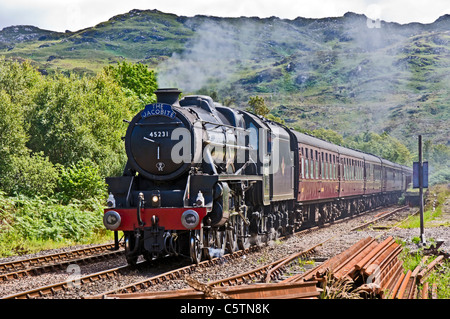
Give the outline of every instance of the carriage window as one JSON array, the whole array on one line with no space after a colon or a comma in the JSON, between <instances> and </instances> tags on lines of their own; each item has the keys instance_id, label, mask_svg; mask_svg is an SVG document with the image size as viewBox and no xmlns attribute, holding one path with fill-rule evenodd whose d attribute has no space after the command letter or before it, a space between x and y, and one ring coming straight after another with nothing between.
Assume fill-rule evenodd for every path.
<instances>
[{"instance_id":1,"label":"carriage window","mask_svg":"<svg viewBox=\"0 0 450 319\"><path fill-rule=\"evenodd\" d=\"M343 174L346 181L348 179L347 164L347 159L343 159L344 163L343 172Z\"/></svg>"},{"instance_id":2,"label":"carriage window","mask_svg":"<svg viewBox=\"0 0 450 319\"><path fill-rule=\"evenodd\" d=\"M319 159L321 156L320 171L320 175L323 180L325 178L324 165L324 153L322 152L320 156L319 154Z\"/></svg>"},{"instance_id":3,"label":"carriage window","mask_svg":"<svg viewBox=\"0 0 450 319\"><path fill-rule=\"evenodd\" d=\"M351 177L354 181L355 177L355 162L354 160L350 160L350 166L351 164L350 171Z\"/></svg>"},{"instance_id":4,"label":"carriage window","mask_svg":"<svg viewBox=\"0 0 450 319\"><path fill-rule=\"evenodd\" d=\"M333 179L332 170L331 155L330 157L330 162L328 162L328 175L329 179Z\"/></svg>"},{"instance_id":5,"label":"carriage window","mask_svg":"<svg viewBox=\"0 0 450 319\"><path fill-rule=\"evenodd\" d=\"M331 174L333 179L336 179L336 165L337 164L333 163L331 165Z\"/></svg>"},{"instance_id":6,"label":"carriage window","mask_svg":"<svg viewBox=\"0 0 450 319\"><path fill-rule=\"evenodd\" d=\"M361 163L362 162L358 161L358 179L361 180L362 179L361 176Z\"/></svg>"},{"instance_id":7,"label":"carriage window","mask_svg":"<svg viewBox=\"0 0 450 319\"><path fill-rule=\"evenodd\" d=\"M348 177L348 163L347 159L344 159L344 164L345 162L344 167L344 176L347 181Z\"/></svg>"},{"instance_id":8,"label":"carriage window","mask_svg":"<svg viewBox=\"0 0 450 319\"><path fill-rule=\"evenodd\" d=\"M301 176L302 180L304 177L304 173L305 167L304 163L305 165L304 160L305 160L302 156L301 161Z\"/></svg>"},{"instance_id":9,"label":"carriage window","mask_svg":"<svg viewBox=\"0 0 450 319\"><path fill-rule=\"evenodd\" d=\"M356 161L354 160L351 161L352 163L351 171L352 175L352 179L355 180L356 178L355 174L356 170Z\"/></svg>"},{"instance_id":10,"label":"carriage window","mask_svg":"<svg viewBox=\"0 0 450 319\"><path fill-rule=\"evenodd\" d=\"M319 179L319 162L320 161L316 160L315 165L315 178L318 179Z\"/></svg>"},{"instance_id":11,"label":"carriage window","mask_svg":"<svg viewBox=\"0 0 450 319\"><path fill-rule=\"evenodd\" d=\"M358 180L361 180L361 163L362 162L358 161Z\"/></svg>"},{"instance_id":12,"label":"carriage window","mask_svg":"<svg viewBox=\"0 0 450 319\"><path fill-rule=\"evenodd\" d=\"M357 161L357 179L359 180L361 179L360 175L361 177L361 168L360 161Z\"/></svg>"},{"instance_id":13,"label":"carriage window","mask_svg":"<svg viewBox=\"0 0 450 319\"><path fill-rule=\"evenodd\" d=\"M327 154L326 155L326 163L327 175L327 179L331 179L331 155Z\"/></svg>"},{"instance_id":14,"label":"carriage window","mask_svg":"<svg viewBox=\"0 0 450 319\"><path fill-rule=\"evenodd\" d=\"M365 164L363 161L362 165L362 169L361 167L362 171L362 179L363 181L367 173L366 171Z\"/></svg>"},{"instance_id":15,"label":"carriage window","mask_svg":"<svg viewBox=\"0 0 450 319\"><path fill-rule=\"evenodd\" d=\"M333 179L336 179L336 158L333 154L333 163L331 165L331 173L333 177Z\"/></svg>"},{"instance_id":16,"label":"carriage window","mask_svg":"<svg viewBox=\"0 0 450 319\"><path fill-rule=\"evenodd\" d=\"M361 180L364 180L364 170L365 166L364 168L364 163L362 160L361 165Z\"/></svg>"},{"instance_id":17,"label":"carriage window","mask_svg":"<svg viewBox=\"0 0 450 319\"><path fill-rule=\"evenodd\" d=\"M305 161L305 178L309 178L309 161L307 158Z\"/></svg>"}]
</instances>

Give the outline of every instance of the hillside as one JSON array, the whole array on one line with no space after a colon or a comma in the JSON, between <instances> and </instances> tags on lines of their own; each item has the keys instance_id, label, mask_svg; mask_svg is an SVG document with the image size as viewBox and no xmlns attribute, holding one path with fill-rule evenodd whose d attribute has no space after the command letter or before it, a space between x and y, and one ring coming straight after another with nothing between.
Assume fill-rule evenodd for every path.
<instances>
[{"instance_id":1,"label":"hillside","mask_svg":"<svg viewBox=\"0 0 450 319\"><path fill-rule=\"evenodd\" d=\"M220 102L244 107L250 95L262 95L274 114L284 119L289 125L309 129L330 128L344 135L367 131L380 133L386 131L414 150L417 142L415 137L420 133L433 142L450 145L450 94L448 85L450 78L450 15L443 16L431 24L414 23L403 25L393 23L368 21L364 15L348 13L341 17L318 19L297 18L291 21L274 17L262 19L254 17L226 18L203 16L186 17L163 13L156 10L133 10L128 13L116 16L93 27L73 32L59 33L28 26L7 27L0 31L0 57L31 59L44 74L58 70L92 74L99 71L104 66L124 59L145 63L157 70L159 86L177 86L185 93L196 92L215 94Z\"/></svg>"}]
</instances>

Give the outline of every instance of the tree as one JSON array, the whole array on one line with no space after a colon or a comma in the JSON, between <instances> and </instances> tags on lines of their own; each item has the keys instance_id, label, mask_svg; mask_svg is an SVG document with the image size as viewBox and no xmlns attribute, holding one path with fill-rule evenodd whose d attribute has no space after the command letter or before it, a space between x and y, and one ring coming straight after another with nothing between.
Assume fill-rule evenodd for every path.
<instances>
[{"instance_id":1,"label":"tree","mask_svg":"<svg viewBox=\"0 0 450 319\"><path fill-rule=\"evenodd\" d=\"M156 102L156 96L153 92L158 88L156 77L154 71L149 69L146 65L139 63L134 64L123 61L114 66L109 66L104 68L104 72L108 75L112 76L119 85L124 88L125 92L134 94L145 104L153 103Z\"/></svg>"},{"instance_id":2,"label":"tree","mask_svg":"<svg viewBox=\"0 0 450 319\"><path fill-rule=\"evenodd\" d=\"M63 204L68 204L72 199L83 200L87 200L91 198L106 198L107 192L107 187L105 181L100 174L98 166L89 160L82 160L68 167L62 167L59 180L58 181L58 196L61 200Z\"/></svg>"},{"instance_id":3,"label":"tree","mask_svg":"<svg viewBox=\"0 0 450 319\"><path fill-rule=\"evenodd\" d=\"M312 131L312 135L335 144L338 145L342 145L344 142L342 135L330 129L326 129L320 128Z\"/></svg>"},{"instance_id":4,"label":"tree","mask_svg":"<svg viewBox=\"0 0 450 319\"><path fill-rule=\"evenodd\" d=\"M265 103L264 98L257 96L253 96L255 97L250 97L250 99L248 103L249 107L246 110L250 112L253 112L254 114L262 116L272 121L274 121L280 123L285 124L284 120L279 117L269 113L270 111L268 107L267 107Z\"/></svg>"},{"instance_id":5,"label":"tree","mask_svg":"<svg viewBox=\"0 0 450 319\"><path fill-rule=\"evenodd\" d=\"M33 153L27 146L29 139L25 114L30 110L32 97L39 85L40 75L27 63L10 62L0 59L0 188L10 194L23 194L29 196L41 195L48 196L52 194L58 174L53 164L41 153Z\"/></svg>"},{"instance_id":6,"label":"tree","mask_svg":"<svg viewBox=\"0 0 450 319\"><path fill-rule=\"evenodd\" d=\"M352 137L348 137L345 141L345 146L360 150L364 152L370 153L399 164L408 165L412 165L412 156L407 147L395 138L384 132L381 135L368 131Z\"/></svg>"},{"instance_id":7,"label":"tree","mask_svg":"<svg viewBox=\"0 0 450 319\"><path fill-rule=\"evenodd\" d=\"M102 73L93 78L87 77L80 78L73 76L67 77L61 74L57 74L51 78L46 78L33 100L33 109L27 113L27 119L30 124L29 129L30 140L26 145L35 152L42 151L54 164L58 163L66 167L76 163L82 159L88 159L99 165L100 170L103 175L117 174L125 164L126 157L121 137L125 135L126 125L122 119L131 119L134 115L140 104L136 96L127 96L113 79Z\"/></svg>"},{"instance_id":8,"label":"tree","mask_svg":"<svg viewBox=\"0 0 450 319\"><path fill-rule=\"evenodd\" d=\"M22 107L27 108L30 104L30 100L34 92L34 88L39 85L39 83L42 77L38 71L27 61L21 63L8 61L3 58L0 58L0 88L8 95L11 102L18 105L22 103Z\"/></svg>"},{"instance_id":9,"label":"tree","mask_svg":"<svg viewBox=\"0 0 450 319\"><path fill-rule=\"evenodd\" d=\"M257 96L253 96L255 97L250 97L250 99L248 103L249 107L248 106L247 111L253 112L254 114L259 115L265 117L269 114L270 110L269 109L265 104L264 98Z\"/></svg>"}]
</instances>

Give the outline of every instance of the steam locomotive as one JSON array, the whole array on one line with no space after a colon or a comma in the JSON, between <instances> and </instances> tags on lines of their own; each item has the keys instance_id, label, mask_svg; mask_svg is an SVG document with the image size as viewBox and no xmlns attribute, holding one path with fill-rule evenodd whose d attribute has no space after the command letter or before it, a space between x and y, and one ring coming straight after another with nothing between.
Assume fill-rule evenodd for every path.
<instances>
[{"instance_id":1,"label":"steam locomotive","mask_svg":"<svg viewBox=\"0 0 450 319\"><path fill-rule=\"evenodd\" d=\"M412 172L410 168L390 162L377 156L339 146L311 136L297 132L282 125L246 111L237 110L215 103L209 96L195 95L179 98L181 92L177 89L160 89L155 92L158 102L148 105L131 120L126 133L125 145L128 161L121 176L106 178L109 189L108 207L105 211L103 222L106 228L115 232L116 248L119 242L118 232L122 230L127 262L135 265L140 254L147 260L169 255L182 255L190 257L193 262L262 243L301 229L323 224L373 208L395 202L411 181Z\"/></svg>"}]
</instances>

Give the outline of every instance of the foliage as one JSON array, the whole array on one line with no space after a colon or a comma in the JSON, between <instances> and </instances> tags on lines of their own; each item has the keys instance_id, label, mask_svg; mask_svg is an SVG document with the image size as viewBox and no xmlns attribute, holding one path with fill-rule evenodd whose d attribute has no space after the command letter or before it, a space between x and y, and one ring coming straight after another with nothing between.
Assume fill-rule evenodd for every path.
<instances>
[{"instance_id":1,"label":"foliage","mask_svg":"<svg viewBox=\"0 0 450 319\"><path fill-rule=\"evenodd\" d=\"M379 156L395 163L412 166L412 156L406 146L396 139L385 132L381 135L371 132L361 133L355 136L349 136L345 139L338 133L330 129L325 129L321 128L312 131L302 130L304 132L335 144L344 146Z\"/></svg>"},{"instance_id":2,"label":"foliage","mask_svg":"<svg viewBox=\"0 0 450 319\"><path fill-rule=\"evenodd\" d=\"M450 299L450 263L448 260L444 260L442 264L436 267L436 268L430 275L426 280L429 284L430 288L434 283L438 287L437 292L437 298L440 299L446 299L446 300Z\"/></svg>"},{"instance_id":3,"label":"foliage","mask_svg":"<svg viewBox=\"0 0 450 319\"><path fill-rule=\"evenodd\" d=\"M22 155L26 153L26 148L25 144L27 140L26 132L23 126L23 115L21 110L18 106L11 102L10 96L0 87L0 137L1 135L0 144L0 177L4 174L5 170L13 155Z\"/></svg>"},{"instance_id":4,"label":"foliage","mask_svg":"<svg viewBox=\"0 0 450 319\"><path fill-rule=\"evenodd\" d=\"M450 167L447 166L446 168L442 168L431 172L431 173L429 176L429 186L437 185L437 184L450 181Z\"/></svg>"},{"instance_id":5,"label":"foliage","mask_svg":"<svg viewBox=\"0 0 450 319\"><path fill-rule=\"evenodd\" d=\"M379 156L395 163L412 166L412 157L410 152L407 147L395 138L384 132L380 135L375 133L366 131L353 137L347 138L345 144L349 147Z\"/></svg>"},{"instance_id":6,"label":"foliage","mask_svg":"<svg viewBox=\"0 0 450 319\"><path fill-rule=\"evenodd\" d=\"M430 288L432 284L436 284L438 288L437 291L437 299L450 299L450 263L448 260L444 259L441 264L436 265L424 281L429 283ZM413 252L408 249L404 247L399 257L403 263L403 269L413 271L416 267L420 265L422 269L431 263L437 256L429 256L425 263L423 260L424 254L424 249L423 247ZM420 241L419 237L413 238L413 242L417 243L421 242ZM423 286L422 283L419 287L420 290L422 290ZM427 239L431 241L431 238ZM419 296L421 293L419 291ZM402 243L403 245L406 243Z\"/></svg>"},{"instance_id":7,"label":"foliage","mask_svg":"<svg viewBox=\"0 0 450 319\"><path fill-rule=\"evenodd\" d=\"M439 226L448 226L448 222L440 222L439 218L442 214L443 208L447 199L450 195L450 188L445 184L432 185L428 190L425 202L424 212L423 216L424 220L424 224L426 227ZM412 216L399 225L399 227L404 228L420 228L420 214L415 214L417 215Z\"/></svg>"},{"instance_id":8,"label":"foliage","mask_svg":"<svg viewBox=\"0 0 450 319\"><path fill-rule=\"evenodd\" d=\"M270 110L269 109L266 105L263 97L257 96L252 96L254 97L250 97L248 104L249 106L246 111L252 112L257 115L259 115L265 117L269 114Z\"/></svg>"},{"instance_id":9,"label":"foliage","mask_svg":"<svg viewBox=\"0 0 450 319\"><path fill-rule=\"evenodd\" d=\"M106 198L107 192L107 186L103 178L100 173L98 166L87 160L82 160L68 167L62 167L58 183L58 192L57 196L63 204L67 204L74 199L82 201L93 198L99 200Z\"/></svg>"},{"instance_id":10,"label":"foliage","mask_svg":"<svg viewBox=\"0 0 450 319\"><path fill-rule=\"evenodd\" d=\"M31 196L36 195L51 195L56 184L57 172L48 158L41 153L31 153L26 144L28 140L27 125L25 119L25 114L30 108L30 104L33 88L37 88L37 82L38 74L27 62L20 64L17 62L8 63L0 58L0 173L0 188L11 194L18 194L20 193Z\"/></svg>"},{"instance_id":11,"label":"foliage","mask_svg":"<svg viewBox=\"0 0 450 319\"><path fill-rule=\"evenodd\" d=\"M429 185L435 185L446 181L450 181L450 147L446 145L442 144L433 144L431 140L425 140L423 144L423 159L429 161Z\"/></svg>"},{"instance_id":12,"label":"foliage","mask_svg":"<svg viewBox=\"0 0 450 319\"><path fill-rule=\"evenodd\" d=\"M10 156L9 169L4 172L1 179L3 189L10 194L21 194L32 197L33 196L51 196L54 191L58 177L58 169L49 161L48 157L45 157L42 152L19 156Z\"/></svg>"},{"instance_id":13,"label":"foliage","mask_svg":"<svg viewBox=\"0 0 450 319\"><path fill-rule=\"evenodd\" d=\"M344 144L344 140L342 136L338 133L330 129L318 128L320 129L313 130L310 135L314 135L314 136L338 145L342 145Z\"/></svg>"},{"instance_id":14,"label":"foliage","mask_svg":"<svg viewBox=\"0 0 450 319\"><path fill-rule=\"evenodd\" d=\"M108 175L118 172L125 162L125 156L120 137L123 135L126 127L122 120L130 117L137 101L131 97L126 97L118 85L102 73L94 78L86 78L66 77L58 73L52 78L45 78L42 85L41 89L37 91L33 99L34 105L33 109L27 113L27 120L30 124L30 139L27 145L35 152L41 151L50 158L52 163L58 163L64 166L69 166L84 158L89 159L99 165L103 174Z\"/></svg>"},{"instance_id":15,"label":"foliage","mask_svg":"<svg viewBox=\"0 0 450 319\"><path fill-rule=\"evenodd\" d=\"M285 124L285 121L279 117L273 114L269 113L270 109L267 107L263 98L259 96L253 96L255 97L250 97L248 104L249 106L246 110L255 114L258 115L262 116L272 121L279 122L277 123Z\"/></svg>"},{"instance_id":16,"label":"foliage","mask_svg":"<svg viewBox=\"0 0 450 319\"><path fill-rule=\"evenodd\" d=\"M13 197L7 197L4 193L0 192L0 256L8 256L14 254L23 254L30 253L43 247L54 246L59 246L63 243L86 243L94 241L101 237L105 240L106 231L102 223L103 207L99 201L93 201L89 207L75 203L67 205L63 205L54 199L48 199L44 200L37 197L31 198L21 195Z\"/></svg>"},{"instance_id":17,"label":"foliage","mask_svg":"<svg viewBox=\"0 0 450 319\"><path fill-rule=\"evenodd\" d=\"M0 89L4 90L13 104L19 105L26 110L30 105L30 100L32 96L34 88L40 84L41 77L36 68L31 65L29 61L17 62L18 61L10 62L5 60L4 58L0 57Z\"/></svg>"},{"instance_id":18,"label":"foliage","mask_svg":"<svg viewBox=\"0 0 450 319\"><path fill-rule=\"evenodd\" d=\"M25 247L41 241L66 241L81 242L105 231L102 225L102 206L106 197L106 186L103 177L121 173L126 160L126 156L121 137L125 134L126 126L122 119L130 119L142 106L142 102L136 95L125 92L112 76L103 71L94 76L65 75L60 73L44 76L27 62L12 62L0 58L0 240L0 253L10 252L25 253Z\"/></svg>"},{"instance_id":19,"label":"foliage","mask_svg":"<svg viewBox=\"0 0 450 319\"><path fill-rule=\"evenodd\" d=\"M114 66L111 65L104 68L105 73L113 77L118 84L127 92L128 90L139 97L139 98L144 104L148 104L156 102L156 96L153 92L157 89L157 81L153 70L149 70L146 65L139 63L134 64L123 61Z\"/></svg>"}]
</instances>

